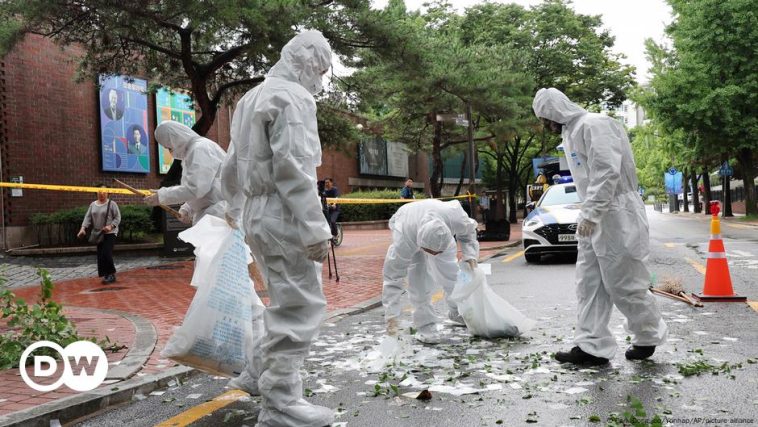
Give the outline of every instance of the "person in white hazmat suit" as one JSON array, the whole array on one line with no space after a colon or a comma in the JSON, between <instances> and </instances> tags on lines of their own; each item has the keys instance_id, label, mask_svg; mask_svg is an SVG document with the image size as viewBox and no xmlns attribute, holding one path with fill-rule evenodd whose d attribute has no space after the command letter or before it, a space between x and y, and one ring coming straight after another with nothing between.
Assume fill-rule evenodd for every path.
<instances>
[{"instance_id":1,"label":"person in white hazmat suit","mask_svg":"<svg viewBox=\"0 0 758 427\"><path fill-rule=\"evenodd\" d=\"M180 185L163 188L152 195L145 197L145 201L148 205L155 206L159 204L169 205L183 203L179 210L181 221L187 224L196 224L207 214L224 219L226 205L221 190L220 177L221 169L226 153L218 144L199 135L186 125L173 121L166 121L156 126L155 137L158 143L167 148L175 159L182 160L182 175ZM240 376L231 380L229 384L232 388L242 389L252 394L258 394L257 387L249 386L256 383L261 364L259 347L262 339L257 332L253 338L253 346L248 350L247 367ZM253 330L258 332L263 329L261 312L254 309Z\"/></svg>"},{"instance_id":2,"label":"person in white hazmat suit","mask_svg":"<svg viewBox=\"0 0 758 427\"><path fill-rule=\"evenodd\" d=\"M263 401L258 420L259 426L280 426L321 427L333 423L334 415L331 409L311 404L303 399L303 387L300 369L325 315L326 302L322 288L322 262L326 259L331 231L322 211L317 189L316 167L321 163L321 150L317 127L315 95L322 90L322 77L331 66L331 48L319 31L304 31L289 41L282 50L280 59L268 73L264 82L244 95L238 103L232 120L230 149L222 169L222 189L227 202L227 221L234 227L239 220L266 282L270 303L264 314L266 332L262 346L263 367L257 384Z\"/></svg>"},{"instance_id":3,"label":"person in white hazmat suit","mask_svg":"<svg viewBox=\"0 0 758 427\"><path fill-rule=\"evenodd\" d=\"M626 328L633 336L632 345L625 353L626 358L632 360L646 359L666 340L668 328L662 318L653 296L649 291L650 275L645 263L649 253L649 229L644 204L637 191L638 183L632 151L624 128L618 121L607 116L588 112L572 102L560 91L554 88L538 90L533 102L534 112L549 130L562 135L564 149L582 206L577 222L578 256L576 267L576 278L578 305L578 323L574 340L576 345L569 351L556 353L557 361L588 365L603 365L614 357L617 348L616 341L608 326L613 305L626 317Z\"/></svg>"},{"instance_id":4,"label":"person in white hazmat suit","mask_svg":"<svg viewBox=\"0 0 758 427\"><path fill-rule=\"evenodd\" d=\"M223 219L226 206L220 186L220 169L226 154L224 150L216 143L198 134L186 125L173 121L164 121L156 127L155 136L157 142L169 150L174 158L182 161L182 173L180 185L161 188L155 193L144 198L144 202L150 206L183 204L179 210L181 216L180 220L186 224L196 224L204 215L209 214Z\"/></svg>"},{"instance_id":5,"label":"person in white hazmat suit","mask_svg":"<svg viewBox=\"0 0 758 427\"><path fill-rule=\"evenodd\" d=\"M468 217L458 201L444 202L430 199L405 204L390 218L389 225L392 232L392 243L388 250L383 267L383 293L382 298L388 335L396 336L402 308L401 298L405 292L405 281L407 277L409 299L414 309L413 324L417 331L415 335L416 339L427 344L439 343L437 319L431 300L432 294L438 284L442 286L448 307L448 317L455 322L464 323L455 303L450 298L456 283L458 271L456 239L461 243L463 258L472 268L476 267L479 254L479 244L477 240L476 221Z\"/></svg>"}]
</instances>

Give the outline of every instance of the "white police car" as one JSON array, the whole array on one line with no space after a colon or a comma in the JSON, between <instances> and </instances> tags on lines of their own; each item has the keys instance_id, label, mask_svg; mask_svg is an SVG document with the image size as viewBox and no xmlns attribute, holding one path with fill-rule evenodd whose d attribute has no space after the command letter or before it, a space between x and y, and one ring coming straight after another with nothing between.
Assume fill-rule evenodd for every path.
<instances>
[{"instance_id":1,"label":"white police car","mask_svg":"<svg viewBox=\"0 0 758 427\"><path fill-rule=\"evenodd\" d=\"M542 254L571 253L577 253L576 231L578 214L579 215L581 204L574 182L550 186L535 205L534 209L523 222L522 231L525 258L527 262L539 262Z\"/></svg>"}]
</instances>

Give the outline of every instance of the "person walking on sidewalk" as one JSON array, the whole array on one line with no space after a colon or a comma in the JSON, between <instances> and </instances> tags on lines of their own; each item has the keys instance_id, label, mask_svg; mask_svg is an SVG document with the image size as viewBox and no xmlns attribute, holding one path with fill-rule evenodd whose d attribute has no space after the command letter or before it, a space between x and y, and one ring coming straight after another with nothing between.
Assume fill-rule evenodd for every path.
<instances>
[{"instance_id":1,"label":"person walking on sidewalk","mask_svg":"<svg viewBox=\"0 0 758 427\"><path fill-rule=\"evenodd\" d=\"M150 206L182 204L179 210L182 222L186 224L196 224L204 215L209 214L223 219L225 206L219 180L220 169L226 154L218 144L198 134L186 125L173 121L164 121L156 127L155 136L157 142L169 150L174 158L182 161L182 175L180 185L161 188L155 193L145 197L144 202Z\"/></svg>"},{"instance_id":2,"label":"person walking on sidewalk","mask_svg":"<svg viewBox=\"0 0 758 427\"><path fill-rule=\"evenodd\" d=\"M632 345L625 353L626 359L639 360L652 356L656 347L665 342L668 329L652 295L649 291L650 275L645 263L649 254L649 228L644 205L637 192L638 186L635 163L626 131L618 121L607 116L588 112L572 102L559 90L551 88L538 90L533 102L534 112L548 130L562 135L564 148L573 180L582 203L577 223L578 253L576 276L578 307L578 323L574 340L577 345L567 352L558 352L555 357L559 362L589 365L603 365L614 357L617 348L616 341L608 326L613 305L627 318L627 330L633 335Z\"/></svg>"},{"instance_id":3,"label":"person walking on sidewalk","mask_svg":"<svg viewBox=\"0 0 758 427\"><path fill-rule=\"evenodd\" d=\"M101 283L108 284L116 281L116 270L113 259L113 250L116 237L118 233L118 226L121 220L121 215L117 203L109 199L107 192L103 190L97 193L97 199L91 203L85 215L77 237L81 238L85 236L87 228L92 227L95 234L90 240L97 244L97 254L98 276L103 278ZM101 184L97 187L106 188L105 184Z\"/></svg>"},{"instance_id":4,"label":"person walking on sidewalk","mask_svg":"<svg viewBox=\"0 0 758 427\"><path fill-rule=\"evenodd\" d=\"M280 426L319 427L330 425L335 419L332 409L311 404L303 398L303 386L300 370L325 316L326 301L322 287L322 263L327 257L331 232L322 210L317 188L316 168L321 164L321 149L317 127L315 95L322 91L322 76L331 68L331 48L321 32L311 30L302 32L289 41L282 50L280 59L268 73L264 82L246 93L237 104L231 126L231 144L222 169L222 190L228 203L226 216L230 226L235 227L240 220L254 256L259 263L267 286L270 303L264 314L265 334L262 345L263 367L257 384L262 398L262 408L258 417L258 426Z\"/></svg>"},{"instance_id":5,"label":"person walking on sidewalk","mask_svg":"<svg viewBox=\"0 0 758 427\"><path fill-rule=\"evenodd\" d=\"M389 226L392 232L392 243L387 252L383 269L383 293L382 298L388 335L396 335L402 307L401 299L405 291L404 283L407 277L410 300L414 308L413 323L418 332L414 335L419 341L430 344L438 343L440 339L437 330L437 317L431 302L432 293L439 283L443 288L448 306L448 318L459 323L464 323L458 312L457 306L450 298L457 279L458 271L456 238L462 245L463 260L469 263L472 269L476 267L479 254L479 244L477 240L477 222L468 216L457 200L446 202L430 199L403 205L390 219Z\"/></svg>"}]
</instances>

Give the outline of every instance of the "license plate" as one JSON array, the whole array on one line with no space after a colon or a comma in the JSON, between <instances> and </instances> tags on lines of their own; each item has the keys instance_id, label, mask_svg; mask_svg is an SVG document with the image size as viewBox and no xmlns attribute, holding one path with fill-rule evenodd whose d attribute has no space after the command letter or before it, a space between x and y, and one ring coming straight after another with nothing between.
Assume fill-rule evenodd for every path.
<instances>
[{"instance_id":1,"label":"license plate","mask_svg":"<svg viewBox=\"0 0 758 427\"><path fill-rule=\"evenodd\" d=\"M571 242L576 241L576 235L574 234L559 234L558 237L558 241L561 242Z\"/></svg>"}]
</instances>

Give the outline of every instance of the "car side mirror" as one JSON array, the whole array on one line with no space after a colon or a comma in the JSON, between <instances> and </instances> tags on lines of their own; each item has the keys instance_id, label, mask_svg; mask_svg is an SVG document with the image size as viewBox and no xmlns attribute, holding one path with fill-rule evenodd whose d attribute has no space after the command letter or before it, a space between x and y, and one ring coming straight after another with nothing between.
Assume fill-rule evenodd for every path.
<instances>
[{"instance_id":1,"label":"car side mirror","mask_svg":"<svg viewBox=\"0 0 758 427\"><path fill-rule=\"evenodd\" d=\"M526 204L526 208L529 213L535 209L535 202L530 202Z\"/></svg>"}]
</instances>

